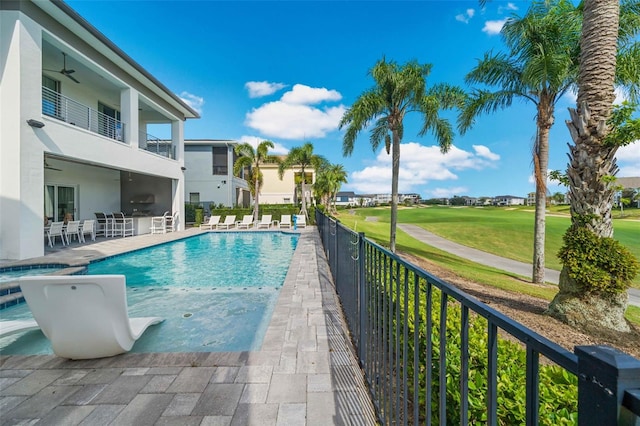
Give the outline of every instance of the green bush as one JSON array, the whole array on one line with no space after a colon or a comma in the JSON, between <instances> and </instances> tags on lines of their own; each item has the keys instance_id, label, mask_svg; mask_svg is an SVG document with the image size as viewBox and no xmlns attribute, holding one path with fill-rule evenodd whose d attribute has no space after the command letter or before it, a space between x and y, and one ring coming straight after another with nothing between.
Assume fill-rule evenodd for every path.
<instances>
[{"instance_id":1,"label":"green bush","mask_svg":"<svg viewBox=\"0 0 640 426\"><path fill-rule=\"evenodd\" d=\"M640 264L632 253L618 241L611 238L605 238L599 237L584 227L570 227L563 237L564 244L558 253L558 257L568 272L569 277L573 279L584 291L606 294L617 294L627 290L638 271Z\"/></svg>"},{"instance_id":2,"label":"green bush","mask_svg":"<svg viewBox=\"0 0 640 426\"><path fill-rule=\"evenodd\" d=\"M414 375L418 375L418 389L410 389L409 395L400 395L408 398L408 405L413 404L415 391L419 397L421 419L413 419L414 424L424 424L426 402L426 345L427 339L425 326L427 322L426 299L426 280L420 279L421 291L418 328L419 338L419 370L414 372L414 345L413 334L416 328L413 308L414 304L412 289L406 302L409 309L405 312L404 291L381 284L378 289L379 299L376 303L380 306L385 293L392 294L393 305L401 307L398 313L401 321L392 323L389 341L399 341L402 349L405 332L402 326L406 317L407 322L408 350L406 356L408 383L413 384ZM519 343L498 336L497 416L499 425L525 424L526 420L526 351ZM542 364L539 368L540 425L577 424L577 378L559 366ZM487 320L472 313L469 317L469 342L468 346L469 372L468 412L470 425L486 423L488 366L487 361ZM446 424L460 424L461 326L461 308L459 302L449 299L447 308L446 331ZM439 424L440 307L441 291L434 287L432 296L431 329L432 354L430 415L433 424ZM398 277L406 276L401 270ZM405 287L401 279L400 289Z\"/></svg>"},{"instance_id":3,"label":"green bush","mask_svg":"<svg viewBox=\"0 0 640 426\"><path fill-rule=\"evenodd\" d=\"M204 215L204 209L200 207L199 207L195 209L195 226L199 226L203 223Z\"/></svg>"},{"instance_id":4,"label":"green bush","mask_svg":"<svg viewBox=\"0 0 640 426\"><path fill-rule=\"evenodd\" d=\"M195 210L197 206L193 204L187 203L185 205L185 221L188 223L193 223L195 220Z\"/></svg>"}]
</instances>

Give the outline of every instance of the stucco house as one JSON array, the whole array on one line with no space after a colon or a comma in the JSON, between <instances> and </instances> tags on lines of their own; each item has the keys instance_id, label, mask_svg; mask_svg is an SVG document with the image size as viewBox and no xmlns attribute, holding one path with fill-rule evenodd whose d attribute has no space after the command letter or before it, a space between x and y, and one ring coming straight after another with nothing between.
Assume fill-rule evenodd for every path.
<instances>
[{"instance_id":1,"label":"stucco house","mask_svg":"<svg viewBox=\"0 0 640 426\"><path fill-rule=\"evenodd\" d=\"M519 205L525 205L525 198L516 196L508 195L500 195L493 198L494 205L502 206Z\"/></svg>"},{"instance_id":2,"label":"stucco house","mask_svg":"<svg viewBox=\"0 0 640 426\"><path fill-rule=\"evenodd\" d=\"M62 1L0 1L0 162L0 259L23 259L44 254L44 217L61 221L66 214L80 220L94 218L94 212L122 212L142 218L169 210L178 213L178 228L183 228L184 208L184 121L189 118L198 118L198 113L184 102L76 12ZM151 128L163 130L163 140L148 134ZM137 232L145 232L141 221L137 226Z\"/></svg>"},{"instance_id":3,"label":"stucco house","mask_svg":"<svg viewBox=\"0 0 640 426\"><path fill-rule=\"evenodd\" d=\"M278 163L266 163L259 166L263 176L263 185L260 194L260 204L297 204L299 200L299 195L296 189L299 185L298 183L301 176L301 170L300 166L294 165L285 170L281 180L278 173ZM315 181L316 175L315 170L311 167L305 167L306 180L305 193L307 203L311 203L313 195L312 186Z\"/></svg>"},{"instance_id":4,"label":"stucco house","mask_svg":"<svg viewBox=\"0 0 640 426\"><path fill-rule=\"evenodd\" d=\"M234 149L240 142L232 140L185 140L184 160L185 164L185 185L186 201L192 204L201 205L207 210L212 203L217 205L249 207L251 202L251 197L248 184L243 175L234 177L233 169L237 156Z\"/></svg>"}]
</instances>

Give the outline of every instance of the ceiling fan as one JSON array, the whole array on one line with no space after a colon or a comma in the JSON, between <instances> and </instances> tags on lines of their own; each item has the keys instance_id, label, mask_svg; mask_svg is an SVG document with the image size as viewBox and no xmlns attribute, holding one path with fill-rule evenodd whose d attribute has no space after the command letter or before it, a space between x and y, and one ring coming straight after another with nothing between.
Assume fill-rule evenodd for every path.
<instances>
[{"instance_id":1,"label":"ceiling fan","mask_svg":"<svg viewBox=\"0 0 640 426\"><path fill-rule=\"evenodd\" d=\"M51 165L48 164L46 160L44 160L44 169L48 170L57 171L62 171L62 170L51 166Z\"/></svg>"},{"instance_id":2,"label":"ceiling fan","mask_svg":"<svg viewBox=\"0 0 640 426\"><path fill-rule=\"evenodd\" d=\"M81 83L71 74L75 73L75 69L67 69L66 66L66 54L63 52L61 52L63 56L63 68L60 70L46 69L46 71L57 72L58 72L66 76L73 81L77 83Z\"/></svg>"}]
</instances>

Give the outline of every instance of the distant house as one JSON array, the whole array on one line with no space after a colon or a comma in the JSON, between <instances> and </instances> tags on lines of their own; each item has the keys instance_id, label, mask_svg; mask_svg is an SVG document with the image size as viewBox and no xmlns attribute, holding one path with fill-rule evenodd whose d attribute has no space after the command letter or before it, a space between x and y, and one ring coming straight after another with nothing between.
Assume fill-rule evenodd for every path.
<instances>
[{"instance_id":1,"label":"distant house","mask_svg":"<svg viewBox=\"0 0 640 426\"><path fill-rule=\"evenodd\" d=\"M494 197L494 205L501 206L521 205L525 205L525 198L509 195L502 195Z\"/></svg>"},{"instance_id":2,"label":"distant house","mask_svg":"<svg viewBox=\"0 0 640 426\"><path fill-rule=\"evenodd\" d=\"M356 194L353 192L338 192L336 196L335 202L336 206L350 207L358 205L358 200Z\"/></svg>"},{"instance_id":3,"label":"distant house","mask_svg":"<svg viewBox=\"0 0 640 426\"><path fill-rule=\"evenodd\" d=\"M626 190L634 190L640 192L640 177L622 177L616 179L616 184L622 186ZM621 194L619 191L614 197L614 203L619 205L619 201ZM640 199L637 200L637 207L640 208Z\"/></svg>"},{"instance_id":4,"label":"distant house","mask_svg":"<svg viewBox=\"0 0 640 426\"><path fill-rule=\"evenodd\" d=\"M409 202L413 204L417 204L420 202L421 198L420 194L414 193L408 193L406 194L399 194L399 200L402 204L403 203Z\"/></svg>"},{"instance_id":5,"label":"distant house","mask_svg":"<svg viewBox=\"0 0 640 426\"><path fill-rule=\"evenodd\" d=\"M373 202L376 204L387 204L391 203L392 198L391 194L377 194L373 195Z\"/></svg>"},{"instance_id":6,"label":"distant house","mask_svg":"<svg viewBox=\"0 0 640 426\"><path fill-rule=\"evenodd\" d=\"M299 165L294 165L285 170L281 180L279 176L277 163L268 163L261 165L260 169L263 175L263 185L260 194L260 204L298 204L300 197L298 190L301 177L301 170ZM305 195L307 203L311 203L313 195L312 186L316 178L316 173L313 167L305 167L306 178Z\"/></svg>"},{"instance_id":7,"label":"distant house","mask_svg":"<svg viewBox=\"0 0 640 426\"><path fill-rule=\"evenodd\" d=\"M250 207L251 197L247 182L243 176L234 176L233 167L237 157L235 149L239 142L231 140L198 139L198 140L184 140L185 182L185 200L189 203L203 206L207 210L210 204L231 206Z\"/></svg>"},{"instance_id":8,"label":"distant house","mask_svg":"<svg viewBox=\"0 0 640 426\"><path fill-rule=\"evenodd\" d=\"M526 205L531 206L535 205L536 201L536 194L535 192L531 192L527 194L527 200Z\"/></svg>"}]
</instances>

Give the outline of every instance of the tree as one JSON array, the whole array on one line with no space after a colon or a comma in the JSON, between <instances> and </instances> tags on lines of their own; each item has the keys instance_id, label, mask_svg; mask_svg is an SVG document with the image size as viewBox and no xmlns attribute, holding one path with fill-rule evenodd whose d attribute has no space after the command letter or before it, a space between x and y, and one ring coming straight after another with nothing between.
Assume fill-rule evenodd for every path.
<instances>
[{"instance_id":1,"label":"tree","mask_svg":"<svg viewBox=\"0 0 640 426\"><path fill-rule=\"evenodd\" d=\"M307 178L306 174L306 170L311 167L317 171L325 164L327 164L327 160L323 157L313 153L313 144L307 141L303 146L292 148L285 159L280 163L278 171L280 179L282 179L286 169L295 165L300 168L301 182L300 180L302 202L300 214L304 214L308 220L308 215L306 203L306 183Z\"/></svg>"},{"instance_id":2,"label":"tree","mask_svg":"<svg viewBox=\"0 0 640 426\"><path fill-rule=\"evenodd\" d=\"M523 18L515 16L507 21L501 32L507 48L505 53L487 53L466 77L466 83L488 85L496 90L474 89L459 119L460 131L464 133L470 128L478 115L509 107L517 99L533 103L536 109L536 133L533 151L533 160L536 189L533 262L532 282L543 283L545 270L545 235L546 187L549 149L549 132L555 121L555 106L559 99L569 90L575 86L578 72L578 45L580 25L579 14L570 1L535 1Z\"/></svg>"},{"instance_id":3,"label":"tree","mask_svg":"<svg viewBox=\"0 0 640 426\"><path fill-rule=\"evenodd\" d=\"M387 152L392 154L392 198L391 202L390 251L395 252L398 198L398 184L400 160L400 146L404 133L404 118L408 112L417 112L422 115L423 123L419 135L423 135L429 131L433 132L442 152L447 152L453 141L453 130L448 120L439 116L439 111L463 106L465 96L462 90L456 87L444 84L436 85L428 89L426 80L432 68L432 64L420 64L415 60L402 65L381 58L369 72L375 82L375 86L363 93L345 113L341 119L340 128L346 127L343 143L343 153L346 157L352 154L357 136L371 122L375 120L370 136L370 143L375 152L383 141Z\"/></svg>"},{"instance_id":4,"label":"tree","mask_svg":"<svg viewBox=\"0 0 640 426\"><path fill-rule=\"evenodd\" d=\"M625 143L625 137L619 133L609 138L610 129L615 129L618 118L611 115L614 98L614 83L629 82L636 87L628 91L633 99L637 94L639 58L628 60L629 56L637 55L640 50L638 42L628 42L638 35L638 3L624 1L620 4L618 0L584 0L580 61L579 86L576 109L570 108L571 119L567 123L574 145L570 145L569 162L567 173L571 206L571 224L565 235L565 244L561 251L570 256L562 257L563 268L560 275L559 292L549 306L547 312L560 320L581 328L605 328L620 331L630 331L624 317L628 298L626 288L637 271L637 261L627 261L625 279L612 288L593 287L589 276L580 276L569 260L571 255L580 249L575 242L578 236L589 244L594 252L601 246L610 245L613 236L612 209L614 190L606 177L616 175L615 153L618 147ZM597 259L590 257L580 262L579 267L614 282L615 275L620 273L620 264L615 265L615 271L604 269ZM628 259L623 246L619 245L613 250L607 250L605 262L613 262ZM620 55L622 67L616 68L617 53Z\"/></svg>"},{"instance_id":5,"label":"tree","mask_svg":"<svg viewBox=\"0 0 640 426\"><path fill-rule=\"evenodd\" d=\"M266 140L259 143L255 151L251 144L245 143L240 144L235 147L235 151L238 157L234 164L234 175L239 175L243 169L249 168L249 175L247 180L250 184L250 192L254 199L254 208L253 210L254 220L259 220L259 196L263 181L263 177L259 167L266 162L277 162L277 157L268 155L268 150L274 148L274 143L270 141Z\"/></svg>"},{"instance_id":6,"label":"tree","mask_svg":"<svg viewBox=\"0 0 640 426\"><path fill-rule=\"evenodd\" d=\"M336 213L336 197L343 183L347 183L347 173L342 164L327 164L317 171L316 181L314 185L314 192L319 196L317 197L326 208L328 213Z\"/></svg>"}]
</instances>

